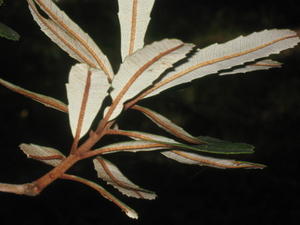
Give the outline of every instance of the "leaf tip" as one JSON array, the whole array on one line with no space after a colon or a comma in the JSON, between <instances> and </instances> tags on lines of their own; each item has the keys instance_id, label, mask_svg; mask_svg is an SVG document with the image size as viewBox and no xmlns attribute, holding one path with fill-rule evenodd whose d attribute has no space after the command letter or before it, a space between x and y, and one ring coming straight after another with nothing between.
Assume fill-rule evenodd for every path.
<instances>
[{"instance_id":1,"label":"leaf tip","mask_svg":"<svg viewBox=\"0 0 300 225\"><path fill-rule=\"evenodd\" d=\"M133 219L138 219L138 214L132 209L129 210L128 208L125 212L127 216Z\"/></svg>"},{"instance_id":2,"label":"leaf tip","mask_svg":"<svg viewBox=\"0 0 300 225\"><path fill-rule=\"evenodd\" d=\"M30 148L31 144L29 144L21 143L19 146L19 147L27 156L28 158L29 156L28 152L27 154L28 148Z\"/></svg>"},{"instance_id":3,"label":"leaf tip","mask_svg":"<svg viewBox=\"0 0 300 225\"><path fill-rule=\"evenodd\" d=\"M241 162L239 162L241 166L242 165L243 165L245 169L263 169L268 166L265 166L267 165L257 163Z\"/></svg>"}]
</instances>

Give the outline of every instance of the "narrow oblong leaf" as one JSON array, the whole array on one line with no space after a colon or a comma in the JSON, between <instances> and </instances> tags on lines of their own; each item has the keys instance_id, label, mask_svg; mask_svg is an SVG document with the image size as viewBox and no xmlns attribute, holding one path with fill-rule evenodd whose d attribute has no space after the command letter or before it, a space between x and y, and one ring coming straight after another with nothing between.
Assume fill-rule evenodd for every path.
<instances>
[{"instance_id":1,"label":"narrow oblong leaf","mask_svg":"<svg viewBox=\"0 0 300 225\"><path fill-rule=\"evenodd\" d=\"M156 83L153 88L149 89L142 97L148 97L153 96L167 89L184 83L191 82L192 80L200 78L206 75L217 73L222 70L229 69L236 66L262 58L267 57L272 54L277 54L286 49L291 48L298 44L300 40L295 31L287 30L280 30L275 29L271 30L265 30L260 32L256 32L244 37L242 36L223 44L214 44L203 49L199 49L194 55L190 57L188 62L176 67L174 71L169 72L161 81Z\"/></svg>"},{"instance_id":2,"label":"narrow oblong leaf","mask_svg":"<svg viewBox=\"0 0 300 225\"><path fill-rule=\"evenodd\" d=\"M133 219L138 219L138 215L135 211L113 195L103 188L103 187L96 183L86 179L76 176L67 174L63 174L61 178L63 179L70 180L82 183L94 189L100 193L103 197L111 201L119 207L125 212L127 216Z\"/></svg>"},{"instance_id":3,"label":"narrow oblong leaf","mask_svg":"<svg viewBox=\"0 0 300 225\"><path fill-rule=\"evenodd\" d=\"M249 154L253 153L254 146L244 143L235 143L228 141L221 140L221 139L204 136L199 136L198 138L201 142L206 144L186 144L178 142L170 138L164 137L165 136L156 135L144 132L134 131L128 131L120 130L115 133L117 134L124 135L132 138L136 140L146 140L147 142L161 144L170 148L175 148L184 150L193 151L203 152L215 154Z\"/></svg>"},{"instance_id":4,"label":"narrow oblong leaf","mask_svg":"<svg viewBox=\"0 0 300 225\"><path fill-rule=\"evenodd\" d=\"M175 124L171 121L165 117L158 113L151 110L147 108L136 105L135 105L131 108L141 112L156 124L163 129L173 135L179 138L188 142L196 144L200 144L202 143L200 139L191 135L182 128Z\"/></svg>"},{"instance_id":5,"label":"narrow oblong leaf","mask_svg":"<svg viewBox=\"0 0 300 225\"><path fill-rule=\"evenodd\" d=\"M230 159L223 159L206 156L203 156L198 154L187 152L186 152L175 150L171 151L167 151L160 153L165 156L181 163L189 164L193 165L206 166L225 169L228 168L236 168L257 169L263 169L265 166L261 164L254 163L241 161L238 161Z\"/></svg>"},{"instance_id":6,"label":"narrow oblong leaf","mask_svg":"<svg viewBox=\"0 0 300 225\"><path fill-rule=\"evenodd\" d=\"M25 89L11 83L0 78L0 84L9 89L17 93L21 94L34 100L45 105L46 106L63 112L67 112L68 110L66 104L58 100L51 97L36 93Z\"/></svg>"},{"instance_id":7,"label":"narrow oblong leaf","mask_svg":"<svg viewBox=\"0 0 300 225\"><path fill-rule=\"evenodd\" d=\"M15 31L11 28L4 24L0 22L0 37L3 37L10 40L16 41L20 39L20 35Z\"/></svg>"},{"instance_id":8,"label":"narrow oblong leaf","mask_svg":"<svg viewBox=\"0 0 300 225\"><path fill-rule=\"evenodd\" d=\"M41 146L33 144L24 144L24 143L19 146L22 151L26 154L28 158L30 158L43 162L47 164L55 167L60 164L65 157L61 152L53 148Z\"/></svg>"},{"instance_id":9,"label":"narrow oblong leaf","mask_svg":"<svg viewBox=\"0 0 300 225\"><path fill-rule=\"evenodd\" d=\"M126 58L112 82L113 91L110 94L112 98L113 102L111 106L107 108L105 112L107 119L111 120L117 117L122 110L126 101L134 97L147 88L167 69L173 66L173 64L185 57L188 52L194 47L190 44L185 44L179 40L173 39L164 39L164 40L156 42L141 49Z\"/></svg>"},{"instance_id":10,"label":"narrow oblong leaf","mask_svg":"<svg viewBox=\"0 0 300 225\"><path fill-rule=\"evenodd\" d=\"M108 81L104 75L103 77L103 71L97 69L91 68L86 64L77 64L72 67L69 76L69 82L70 83L66 84L68 101L69 102L68 107L70 124L73 136L75 137L78 132L78 136L81 137L88 131L92 123L100 108L110 86Z\"/></svg>"},{"instance_id":11,"label":"narrow oblong leaf","mask_svg":"<svg viewBox=\"0 0 300 225\"><path fill-rule=\"evenodd\" d=\"M97 68L103 70L108 79L112 81L113 75L111 66L107 58L89 36L87 33L86 33L75 23L62 11L50 0L27 0L29 7L34 19L39 25L44 33L54 42L65 51L72 57L80 62L88 64L92 67ZM39 6L42 11L49 17L49 19L42 16L39 12L35 4L35 3Z\"/></svg>"},{"instance_id":12,"label":"narrow oblong leaf","mask_svg":"<svg viewBox=\"0 0 300 225\"><path fill-rule=\"evenodd\" d=\"M206 142L208 144L191 145L180 143L171 143L163 142L167 145L169 145L177 148L178 149L187 150L217 154L250 154L254 153L253 148L254 150L254 146L248 144L242 143L235 143L227 141L225 141L215 138L201 136L198 138L202 141Z\"/></svg>"},{"instance_id":13,"label":"narrow oblong leaf","mask_svg":"<svg viewBox=\"0 0 300 225\"><path fill-rule=\"evenodd\" d=\"M261 60L251 64L247 65L243 67L238 68L234 68L230 71L224 72L219 73L219 75L230 75L239 73L243 73L256 71L261 70L266 70L274 68L280 68L282 65L283 64L276 61L268 59L264 60Z\"/></svg>"},{"instance_id":14,"label":"narrow oblong leaf","mask_svg":"<svg viewBox=\"0 0 300 225\"><path fill-rule=\"evenodd\" d=\"M156 0L118 0L119 9L119 13L118 13L121 31L121 51L123 62L125 57L131 54L144 46L144 39L145 35L150 19L150 14L155 1Z\"/></svg>"},{"instance_id":15,"label":"narrow oblong leaf","mask_svg":"<svg viewBox=\"0 0 300 225\"><path fill-rule=\"evenodd\" d=\"M109 184L116 188L117 189L126 196L151 200L156 198L156 194L151 191L144 189L141 188L133 183L127 178L123 175L121 171L113 164L107 160L99 156L93 160L94 165L96 172L97 170L98 177L104 180Z\"/></svg>"}]
</instances>

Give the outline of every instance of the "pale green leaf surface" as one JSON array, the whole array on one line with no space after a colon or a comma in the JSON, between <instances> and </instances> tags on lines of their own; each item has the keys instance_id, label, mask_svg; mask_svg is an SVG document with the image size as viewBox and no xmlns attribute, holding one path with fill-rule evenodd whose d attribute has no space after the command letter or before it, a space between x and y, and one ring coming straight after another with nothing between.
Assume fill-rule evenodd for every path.
<instances>
[{"instance_id":1,"label":"pale green leaf surface","mask_svg":"<svg viewBox=\"0 0 300 225\"><path fill-rule=\"evenodd\" d=\"M236 143L228 141L226 141L216 138L205 136L199 136L198 138L203 141L207 143L207 145L198 145L199 149L208 151L208 152L224 154L249 154L254 153L254 146L244 143Z\"/></svg>"},{"instance_id":2,"label":"pale green leaf surface","mask_svg":"<svg viewBox=\"0 0 300 225\"><path fill-rule=\"evenodd\" d=\"M198 144L194 145L181 143L169 138L163 136L151 134L145 132L135 131L128 132L128 136L136 140L147 140L148 142L152 142L164 144L167 146L171 146L177 149L188 150L202 152L217 154L249 154L253 153L254 146L248 144L242 143L236 143L215 138L204 136L199 136L198 139L207 144Z\"/></svg>"},{"instance_id":3,"label":"pale green leaf surface","mask_svg":"<svg viewBox=\"0 0 300 225\"><path fill-rule=\"evenodd\" d=\"M214 138L201 136L198 138L202 141L206 142L207 144L194 145L190 145L181 143L165 143L177 148L178 149L187 150L217 154L250 154L254 153L253 148L254 150L254 146L248 144L242 143L235 143Z\"/></svg>"}]
</instances>

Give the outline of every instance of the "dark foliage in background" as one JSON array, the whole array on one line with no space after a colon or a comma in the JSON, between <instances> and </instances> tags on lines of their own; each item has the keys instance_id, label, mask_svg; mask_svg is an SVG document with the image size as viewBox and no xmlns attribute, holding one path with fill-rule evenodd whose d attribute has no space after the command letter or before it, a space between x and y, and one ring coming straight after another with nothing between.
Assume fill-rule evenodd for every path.
<instances>
[{"instance_id":1,"label":"dark foliage in background","mask_svg":"<svg viewBox=\"0 0 300 225\"><path fill-rule=\"evenodd\" d=\"M298 224L300 217L299 193L300 187L299 171L300 121L300 46L294 49L286 51L275 59L284 63L281 69L219 77L214 75L195 81L192 85L145 100L142 105L148 106L168 117L195 135L207 135L233 141L250 143L256 146L256 153L241 159L267 164L267 168L261 171L253 170L221 170L180 164L153 153L110 155L110 159L118 164L124 173L145 188L150 187L158 194L158 199L154 201L127 199L125 201L139 212L140 217L139 221L133 221L96 193L83 186L66 181L57 181L48 187L40 196L33 198L0 193L1 210L0 211L0 224L53 224L57 225L124 224L270 224ZM283 2L265 1L238 2L230 1L203 1L157 0L148 32L146 43L170 37L178 38L186 42L193 42L202 47L218 42L224 42L238 36L265 29L278 28L288 28L296 30L300 28L299 8L295 6L297 1L287 0ZM65 85L70 67L75 63L42 33L32 19L25 1L6 0L0 9L0 21L13 27L21 36L20 41L14 42L0 38L0 77L30 90L49 95L66 101ZM33 160L28 160L18 148L19 143L30 142L46 146L52 146L63 151L68 149L72 139L66 115L57 111L49 109L0 86L1 110L0 114L1 136L0 182L23 183L35 179L49 170L47 166ZM61 0L59 4L96 42L110 59L115 69L120 62L119 43L119 27L117 19L117 1L105 0ZM120 119L120 127L156 132L162 132L137 112L129 112ZM94 177L95 173L90 163L82 162L73 169L75 174L79 170L87 176ZM127 198L109 189L122 199Z\"/></svg>"}]
</instances>

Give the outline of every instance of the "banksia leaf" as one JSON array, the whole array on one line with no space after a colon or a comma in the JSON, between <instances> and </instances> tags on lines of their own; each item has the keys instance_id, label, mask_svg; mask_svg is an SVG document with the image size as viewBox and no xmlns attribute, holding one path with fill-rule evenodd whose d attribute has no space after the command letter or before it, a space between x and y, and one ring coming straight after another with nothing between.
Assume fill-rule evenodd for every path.
<instances>
[{"instance_id":1,"label":"banksia leaf","mask_svg":"<svg viewBox=\"0 0 300 225\"><path fill-rule=\"evenodd\" d=\"M89 36L87 33L86 33L75 23L62 11L54 4L52 0L27 0L29 7L34 19L39 25L41 29L48 37L65 51L73 58L80 62L85 63L94 68L97 68L103 70L108 79L112 81L113 75L111 66L107 58ZM42 16L39 12L35 4L37 4L40 8L49 18L49 19Z\"/></svg>"},{"instance_id":2,"label":"banksia leaf","mask_svg":"<svg viewBox=\"0 0 300 225\"><path fill-rule=\"evenodd\" d=\"M102 147L85 153L83 157L84 158L88 158L97 155L108 154L120 152L131 152L135 153L138 152L155 151L169 148L167 144L151 141L147 141L137 140L135 141L128 141L111 144Z\"/></svg>"},{"instance_id":3,"label":"banksia leaf","mask_svg":"<svg viewBox=\"0 0 300 225\"><path fill-rule=\"evenodd\" d=\"M119 13L118 13L121 30L121 48L122 58L124 62L125 57L131 54L144 46L144 39L145 35L150 19L150 14L155 1L156 0L118 0L119 8Z\"/></svg>"},{"instance_id":4,"label":"banksia leaf","mask_svg":"<svg viewBox=\"0 0 300 225\"><path fill-rule=\"evenodd\" d=\"M250 154L254 153L254 146L244 143L239 143L227 141L216 138L205 136L199 136L198 138L203 141L207 143L206 144L200 145L196 145L197 148L201 149L201 151L205 151L209 153L224 154Z\"/></svg>"},{"instance_id":5,"label":"banksia leaf","mask_svg":"<svg viewBox=\"0 0 300 225\"><path fill-rule=\"evenodd\" d=\"M193 165L206 166L224 169L229 168L236 168L255 169L263 169L265 166L261 164L246 162L242 161L238 161L230 159L223 159L212 157L199 155L194 153L186 152L175 150L171 151L167 151L161 153L167 157L177 161L181 163L189 164Z\"/></svg>"},{"instance_id":6,"label":"banksia leaf","mask_svg":"<svg viewBox=\"0 0 300 225\"><path fill-rule=\"evenodd\" d=\"M61 163L61 162L65 157L62 153L55 149L48 147L41 146L32 144L24 144L24 143L19 146L22 151L26 154L28 158L32 158L33 159L38 160L54 167L55 167Z\"/></svg>"},{"instance_id":7,"label":"banksia leaf","mask_svg":"<svg viewBox=\"0 0 300 225\"><path fill-rule=\"evenodd\" d=\"M138 186L134 184L127 178L126 178L116 166L107 160L103 159L103 158L98 156L97 158L93 160L95 169L97 171L98 177L104 180L109 184L113 186L120 191L120 192L129 197L132 197L146 199L151 200L156 198L156 194L150 191L143 189Z\"/></svg>"},{"instance_id":8,"label":"banksia leaf","mask_svg":"<svg viewBox=\"0 0 300 225\"><path fill-rule=\"evenodd\" d=\"M290 30L280 30L275 29L271 30L266 30L259 32L253 33L247 36L242 36L223 44L214 44L203 49L199 49L194 55L190 57L188 62L176 67L174 71L169 72L162 80L154 85L145 95L148 97L155 95L169 88L185 83L191 82L192 80L200 78L206 75L217 73L222 70L229 69L236 66L262 58L267 57L272 54L277 54L286 49L291 48L298 44L300 40L296 33Z\"/></svg>"},{"instance_id":9,"label":"banksia leaf","mask_svg":"<svg viewBox=\"0 0 300 225\"><path fill-rule=\"evenodd\" d=\"M107 92L110 86L105 76L103 76L103 71L97 69L91 68L86 64L77 64L72 67L69 76L69 83L65 85L67 89L68 103L69 101L68 107L70 124L73 136L82 137L89 129L102 104L103 100L107 96Z\"/></svg>"},{"instance_id":10,"label":"banksia leaf","mask_svg":"<svg viewBox=\"0 0 300 225\"><path fill-rule=\"evenodd\" d=\"M107 119L111 120L117 117L122 111L125 102L139 94L142 91L147 88L167 69L172 67L174 63L184 58L189 51L194 47L190 44L185 44L179 40L173 39L164 39L164 40L156 42L141 49L126 58L122 64L112 83L113 90L110 94L112 98L113 102L111 106L107 108L105 113Z\"/></svg>"},{"instance_id":11,"label":"banksia leaf","mask_svg":"<svg viewBox=\"0 0 300 225\"><path fill-rule=\"evenodd\" d=\"M66 105L62 102L58 100L51 97L36 93L25 89L11 83L0 78L0 84L13 91L23 95L32 99L43 104L48 107L50 107L63 112L67 112L68 110Z\"/></svg>"},{"instance_id":12,"label":"banksia leaf","mask_svg":"<svg viewBox=\"0 0 300 225\"><path fill-rule=\"evenodd\" d=\"M127 136L136 140L145 140L149 142L152 142L166 146L169 148L173 148L191 151L203 152L215 154L249 154L253 153L254 146L248 144L242 143L234 143L229 141L225 141L220 139L204 136L199 136L198 139L204 144L189 144L181 143L169 138L163 136L151 134L145 132L133 131L129 131L119 130L114 132L116 134L123 135Z\"/></svg>"},{"instance_id":13,"label":"banksia leaf","mask_svg":"<svg viewBox=\"0 0 300 225\"><path fill-rule=\"evenodd\" d=\"M165 143L173 146L178 148L179 149L183 149L193 151L210 153L215 154L250 154L254 153L253 149L255 148L251 145L243 143L235 143L227 141L225 141L215 138L201 136L198 138L202 141L206 142L206 144L192 145L190 145L182 143Z\"/></svg>"}]
</instances>

